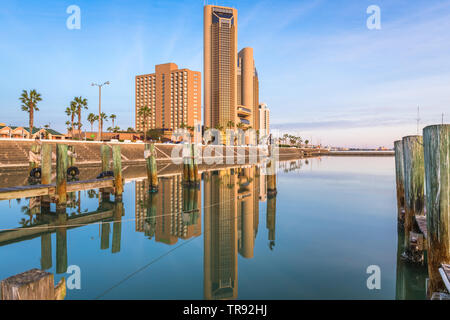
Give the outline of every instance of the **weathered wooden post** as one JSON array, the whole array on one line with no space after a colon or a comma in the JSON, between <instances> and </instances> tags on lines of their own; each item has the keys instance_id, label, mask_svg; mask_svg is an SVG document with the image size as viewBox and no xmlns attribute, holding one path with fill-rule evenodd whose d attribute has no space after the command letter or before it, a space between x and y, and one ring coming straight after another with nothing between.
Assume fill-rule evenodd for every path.
<instances>
[{"instance_id":1,"label":"weathered wooden post","mask_svg":"<svg viewBox=\"0 0 450 320\"><path fill-rule=\"evenodd\" d=\"M51 184L52 161L52 145L47 143L46 143L42 145L41 154L41 183L45 185Z\"/></svg>"},{"instance_id":2,"label":"weathered wooden post","mask_svg":"<svg viewBox=\"0 0 450 320\"><path fill-rule=\"evenodd\" d=\"M68 148L68 167L70 167L74 166L75 162L75 147L73 145L69 145Z\"/></svg>"},{"instance_id":3,"label":"weathered wooden post","mask_svg":"<svg viewBox=\"0 0 450 320\"><path fill-rule=\"evenodd\" d=\"M190 162L190 149L188 144L184 144L183 149L183 183L185 184L189 184L190 180L189 164Z\"/></svg>"},{"instance_id":4,"label":"weathered wooden post","mask_svg":"<svg viewBox=\"0 0 450 320\"><path fill-rule=\"evenodd\" d=\"M37 269L33 269L14 276L13 276L1 281L1 300L63 300L66 293L65 281L63 278L55 288L54 286L54 278L53 274Z\"/></svg>"},{"instance_id":5,"label":"weathered wooden post","mask_svg":"<svg viewBox=\"0 0 450 320\"><path fill-rule=\"evenodd\" d=\"M189 146L189 153L190 155L188 161L189 180L189 184L191 184L191 185L195 183L195 179L194 164L194 148L192 144L190 145Z\"/></svg>"},{"instance_id":6,"label":"weathered wooden post","mask_svg":"<svg viewBox=\"0 0 450 320\"><path fill-rule=\"evenodd\" d=\"M147 236L151 238L155 235L156 227L156 221L158 202L158 194L156 193L150 193L148 200L147 207L147 213L145 225L144 229L145 231L145 236Z\"/></svg>"},{"instance_id":7,"label":"weathered wooden post","mask_svg":"<svg viewBox=\"0 0 450 320\"><path fill-rule=\"evenodd\" d=\"M122 170L121 159L121 153L120 146L115 144L112 148L113 158L113 167L115 182L115 194L116 198L118 197L122 198L123 188Z\"/></svg>"},{"instance_id":8,"label":"weathered wooden post","mask_svg":"<svg viewBox=\"0 0 450 320\"><path fill-rule=\"evenodd\" d=\"M398 222L402 225L404 221L404 212L405 200L404 177L404 168L403 149L403 145L401 140L394 142L395 158L396 182L397 197L398 217Z\"/></svg>"},{"instance_id":9,"label":"weathered wooden post","mask_svg":"<svg viewBox=\"0 0 450 320\"><path fill-rule=\"evenodd\" d=\"M149 191L152 192L157 192L158 190L158 179L157 172L156 153L154 144L146 144L145 147L144 158L146 159L147 169L147 173L149 184Z\"/></svg>"},{"instance_id":10,"label":"weathered wooden post","mask_svg":"<svg viewBox=\"0 0 450 320\"><path fill-rule=\"evenodd\" d=\"M198 147L196 144L192 144L192 157L193 173L193 177L194 177L193 181L196 185L200 183L199 179L198 168L198 162L199 152Z\"/></svg>"},{"instance_id":11,"label":"weathered wooden post","mask_svg":"<svg viewBox=\"0 0 450 320\"><path fill-rule=\"evenodd\" d=\"M428 234L427 240L428 244L428 270L430 281L430 293L442 291L445 287L440 276L439 268L442 264L450 264L450 157L450 125L435 125L424 128L423 132L426 187L427 228Z\"/></svg>"},{"instance_id":12,"label":"weathered wooden post","mask_svg":"<svg viewBox=\"0 0 450 320\"><path fill-rule=\"evenodd\" d=\"M67 153L68 149L67 145L61 144L57 144L56 154L57 158L56 169L57 173L56 178L56 184L57 206L57 212L61 209L65 210L66 205L67 201L67 174L68 164Z\"/></svg>"},{"instance_id":13,"label":"weathered wooden post","mask_svg":"<svg viewBox=\"0 0 450 320\"><path fill-rule=\"evenodd\" d=\"M31 150L29 154L30 156L29 166L29 170L40 167L39 166L39 156L41 152L41 145L39 144L34 144L31 146Z\"/></svg>"},{"instance_id":14,"label":"weathered wooden post","mask_svg":"<svg viewBox=\"0 0 450 320\"><path fill-rule=\"evenodd\" d=\"M414 217L416 215L424 215L424 165L423 144L423 140L422 136L407 136L402 139L404 163L404 177L405 199L405 217L404 221L405 233L405 246L407 253L409 249L410 233L413 229Z\"/></svg>"},{"instance_id":15,"label":"weathered wooden post","mask_svg":"<svg viewBox=\"0 0 450 320\"><path fill-rule=\"evenodd\" d=\"M102 144L100 150L101 154L102 168L102 172L110 171L110 163L111 155L110 147L106 144Z\"/></svg>"}]
</instances>

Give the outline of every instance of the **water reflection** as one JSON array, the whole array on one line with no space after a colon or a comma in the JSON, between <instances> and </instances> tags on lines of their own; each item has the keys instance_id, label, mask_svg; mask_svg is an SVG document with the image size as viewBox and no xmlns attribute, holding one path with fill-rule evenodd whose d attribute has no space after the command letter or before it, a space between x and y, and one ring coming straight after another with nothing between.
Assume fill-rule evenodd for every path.
<instances>
[{"instance_id":1,"label":"water reflection","mask_svg":"<svg viewBox=\"0 0 450 320\"><path fill-rule=\"evenodd\" d=\"M284 249L287 237L286 216L278 214L278 231L277 235L277 202L282 213L287 214L285 191L279 186L280 195L272 191L278 180L262 174L262 168L255 166L246 166L202 173L203 184L196 188L184 187L181 174L159 178L159 192L150 194L147 180L135 181L134 209L132 199L125 198L128 214L127 220L122 220L125 215L124 202L115 200L104 190L90 190L83 195L79 192L68 195L69 202L65 212L56 212L46 197L22 199L15 212L22 212L21 218L14 222L20 228L0 232L0 247L30 239L41 240L40 269L47 270L54 268L53 273L64 274L71 263L71 248L83 246L87 242L70 242L70 230L98 222L99 244L95 243L94 252L89 257L102 261L108 259L102 253L107 250L112 254L122 252L123 256L115 254L113 262L123 258L130 250L125 245L132 239L141 239L147 247L164 248L159 252L163 256L170 246L174 247L189 240L194 240L203 234L203 252L197 250L203 257L203 276L201 265L194 269L203 280L203 299L238 299L238 263L240 258L242 276L244 261L249 269L253 258L262 255L261 248L270 253L270 258L284 250L277 250L277 244L284 240ZM426 267L409 265L400 258L404 244L404 236L400 227L398 239L395 298L400 299L425 299ZM302 176L307 176L313 161L315 168L319 168L317 160L301 160L281 162L278 167L280 175L301 172ZM153 252L146 250L136 254L135 260L123 261L124 267L138 268L143 261L154 259ZM311 262L300 261L299 269L312 270ZM293 272L299 284L304 285L309 282ZM265 209L261 217L262 221L265 213L265 227L259 224L260 209ZM107 281L106 288L116 280L108 277L98 281ZM297 241L290 241L296 249L301 246ZM159 289L146 289L146 294ZM87 202L91 203L90 210L85 208ZM104 274L99 272L96 277L101 279ZM313 249L321 252L323 246ZM118 296L123 292L117 286ZM292 196L292 203L299 200ZM395 265L395 257L390 266ZM181 255L180 261L187 258ZM113 275L123 276L122 272ZM90 293L94 297L98 292Z\"/></svg>"}]
</instances>

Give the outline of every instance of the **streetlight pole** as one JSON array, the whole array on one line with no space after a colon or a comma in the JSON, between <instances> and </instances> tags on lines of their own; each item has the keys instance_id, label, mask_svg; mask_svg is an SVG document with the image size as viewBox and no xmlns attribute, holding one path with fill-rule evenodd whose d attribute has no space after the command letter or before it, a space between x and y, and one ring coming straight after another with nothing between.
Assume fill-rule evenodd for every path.
<instances>
[{"instance_id":1,"label":"streetlight pole","mask_svg":"<svg viewBox=\"0 0 450 320\"><path fill-rule=\"evenodd\" d=\"M102 139L102 124L103 122L101 110L101 88L105 85L109 85L110 83L108 80L106 83L100 84L92 83L91 86L98 86L99 90L99 126L97 140L101 141Z\"/></svg>"}]
</instances>

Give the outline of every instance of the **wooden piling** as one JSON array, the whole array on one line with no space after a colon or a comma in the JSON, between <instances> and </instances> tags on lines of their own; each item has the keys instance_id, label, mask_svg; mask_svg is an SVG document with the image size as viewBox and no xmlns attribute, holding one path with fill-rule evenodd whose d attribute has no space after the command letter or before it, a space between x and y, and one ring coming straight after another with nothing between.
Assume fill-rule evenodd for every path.
<instances>
[{"instance_id":1,"label":"wooden piling","mask_svg":"<svg viewBox=\"0 0 450 320\"><path fill-rule=\"evenodd\" d=\"M30 170L40 167L38 161L41 150L41 146L38 144L33 144L31 147L31 152L32 154L30 158L29 167Z\"/></svg>"},{"instance_id":2,"label":"wooden piling","mask_svg":"<svg viewBox=\"0 0 450 320\"><path fill-rule=\"evenodd\" d=\"M403 223L404 219L404 215L403 213L405 202L404 178L404 167L403 152L403 148L402 141L400 140L394 142L395 156L395 160L396 182L397 197L398 219L399 222Z\"/></svg>"},{"instance_id":3,"label":"wooden piling","mask_svg":"<svg viewBox=\"0 0 450 320\"><path fill-rule=\"evenodd\" d=\"M112 148L113 160L113 167L115 182L115 196L117 197L121 197L123 192L123 185L122 172L121 157L121 153L120 146L115 144Z\"/></svg>"},{"instance_id":4,"label":"wooden piling","mask_svg":"<svg viewBox=\"0 0 450 320\"><path fill-rule=\"evenodd\" d=\"M2 300L54 300L55 298L54 278L53 274L37 269L33 269L8 278L2 281L1 284Z\"/></svg>"},{"instance_id":5,"label":"wooden piling","mask_svg":"<svg viewBox=\"0 0 450 320\"><path fill-rule=\"evenodd\" d=\"M450 176L450 125L435 125L426 127L423 131L425 172L427 220L428 266L430 293L443 291L445 287L440 275L439 270L442 264L450 264L450 258Z\"/></svg>"},{"instance_id":6,"label":"wooden piling","mask_svg":"<svg viewBox=\"0 0 450 320\"><path fill-rule=\"evenodd\" d=\"M56 153L57 158L56 169L57 173L56 178L56 184L57 204L57 208L65 207L67 202L67 177L68 161L67 156L68 146L63 144L57 144Z\"/></svg>"},{"instance_id":7,"label":"wooden piling","mask_svg":"<svg viewBox=\"0 0 450 320\"><path fill-rule=\"evenodd\" d=\"M110 148L108 145L104 144L102 144L100 150L101 154L102 168L102 172L109 171L111 170L110 165L111 153Z\"/></svg>"},{"instance_id":8,"label":"wooden piling","mask_svg":"<svg viewBox=\"0 0 450 320\"><path fill-rule=\"evenodd\" d=\"M198 161L199 153L198 147L196 144L192 144L192 156L193 174L194 178L193 181L195 184L199 184Z\"/></svg>"},{"instance_id":9,"label":"wooden piling","mask_svg":"<svg viewBox=\"0 0 450 320\"><path fill-rule=\"evenodd\" d=\"M268 191L267 204L266 226L268 230L269 249L270 247L271 251L275 245L275 239L276 217L276 193L269 193Z\"/></svg>"},{"instance_id":10,"label":"wooden piling","mask_svg":"<svg viewBox=\"0 0 450 320\"><path fill-rule=\"evenodd\" d=\"M405 217L404 221L405 237L405 247L407 251L409 247L410 232L413 230L414 216L417 215L424 215L424 165L423 142L422 136L406 136L402 140L404 163L404 177L405 199Z\"/></svg>"},{"instance_id":11,"label":"wooden piling","mask_svg":"<svg viewBox=\"0 0 450 320\"><path fill-rule=\"evenodd\" d=\"M46 143L42 145L41 154L41 183L45 185L51 184L52 160L52 145L47 143Z\"/></svg>"},{"instance_id":12,"label":"wooden piling","mask_svg":"<svg viewBox=\"0 0 450 320\"><path fill-rule=\"evenodd\" d=\"M75 165L75 156L73 155L77 154L75 152L75 147L73 145L69 145L68 148L68 167L71 167Z\"/></svg>"},{"instance_id":13,"label":"wooden piling","mask_svg":"<svg viewBox=\"0 0 450 320\"><path fill-rule=\"evenodd\" d=\"M190 148L188 144L185 144L183 147L183 183L185 184L189 184L190 180L190 173L189 169L190 159L190 152L191 154Z\"/></svg>"},{"instance_id":14,"label":"wooden piling","mask_svg":"<svg viewBox=\"0 0 450 320\"><path fill-rule=\"evenodd\" d=\"M188 163L189 179L189 184L194 184L195 182L194 162L194 154L193 156L194 148L192 144L189 147L190 155Z\"/></svg>"},{"instance_id":15,"label":"wooden piling","mask_svg":"<svg viewBox=\"0 0 450 320\"><path fill-rule=\"evenodd\" d=\"M147 173L149 184L149 191L152 192L157 192L158 190L158 179L157 172L156 153L154 144L146 144L145 147L144 158L145 156L147 167Z\"/></svg>"}]
</instances>

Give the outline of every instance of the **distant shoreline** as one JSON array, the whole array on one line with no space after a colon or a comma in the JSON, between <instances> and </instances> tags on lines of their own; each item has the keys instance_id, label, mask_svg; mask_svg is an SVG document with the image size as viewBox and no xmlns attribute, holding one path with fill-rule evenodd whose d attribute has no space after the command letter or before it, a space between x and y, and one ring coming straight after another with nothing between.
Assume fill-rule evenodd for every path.
<instances>
[{"instance_id":1,"label":"distant shoreline","mask_svg":"<svg viewBox=\"0 0 450 320\"><path fill-rule=\"evenodd\" d=\"M395 156L395 152L393 151L330 151L325 154L325 155L336 156L382 156L386 157L391 156Z\"/></svg>"}]
</instances>

